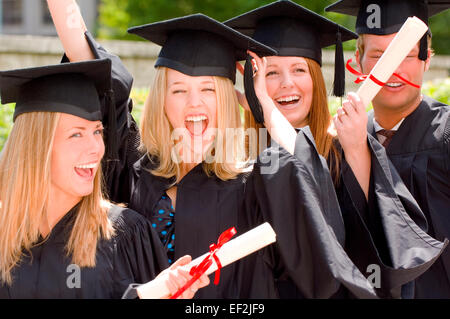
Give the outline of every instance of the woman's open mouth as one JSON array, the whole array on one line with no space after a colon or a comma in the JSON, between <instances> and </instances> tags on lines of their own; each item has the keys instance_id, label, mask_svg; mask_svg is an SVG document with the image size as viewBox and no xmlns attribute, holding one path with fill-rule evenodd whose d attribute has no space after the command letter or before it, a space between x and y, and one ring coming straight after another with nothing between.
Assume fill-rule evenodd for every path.
<instances>
[{"instance_id":1,"label":"woman's open mouth","mask_svg":"<svg viewBox=\"0 0 450 319\"><path fill-rule=\"evenodd\" d=\"M185 126L192 136L202 136L208 126L209 121L207 116L204 114L198 114L194 115L188 115L185 119Z\"/></svg>"},{"instance_id":2,"label":"woman's open mouth","mask_svg":"<svg viewBox=\"0 0 450 319\"><path fill-rule=\"evenodd\" d=\"M94 169L97 167L98 163L96 162L94 163L79 165L75 166L74 171L75 169L76 174L82 178L88 180L92 180L94 176Z\"/></svg>"},{"instance_id":3,"label":"woman's open mouth","mask_svg":"<svg viewBox=\"0 0 450 319\"><path fill-rule=\"evenodd\" d=\"M287 108L287 109L295 107L300 100L300 96L298 95L288 95L290 96L285 96L278 98L275 99L275 102L283 108Z\"/></svg>"}]
</instances>

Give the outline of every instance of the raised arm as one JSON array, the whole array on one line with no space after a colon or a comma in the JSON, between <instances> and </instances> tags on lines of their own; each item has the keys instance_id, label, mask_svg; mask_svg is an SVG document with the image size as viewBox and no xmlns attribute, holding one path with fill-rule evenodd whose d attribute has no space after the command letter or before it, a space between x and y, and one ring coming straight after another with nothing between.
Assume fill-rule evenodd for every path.
<instances>
[{"instance_id":1,"label":"raised arm","mask_svg":"<svg viewBox=\"0 0 450 319\"><path fill-rule=\"evenodd\" d=\"M339 141L344 151L345 157L366 197L368 199L369 188L371 172L371 157L368 145L367 136L367 115L363 103L357 94L350 92L344 102L342 108L337 109L337 114L334 118L334 124L338 133Z\"/></svg>"},{"instance_id":2,"label":"raised arm","mask_svg":"<svg viewBox=\"0 0 450 319\"><path fill-rule=\"evenodd\" d=\"M86 27L78 6L75 0L47 0L48 5L54 24L67 56L71 62L75 62L94 59L94 56L85 37L84 33L88 30Z\"/></svg>"}]
</instances>

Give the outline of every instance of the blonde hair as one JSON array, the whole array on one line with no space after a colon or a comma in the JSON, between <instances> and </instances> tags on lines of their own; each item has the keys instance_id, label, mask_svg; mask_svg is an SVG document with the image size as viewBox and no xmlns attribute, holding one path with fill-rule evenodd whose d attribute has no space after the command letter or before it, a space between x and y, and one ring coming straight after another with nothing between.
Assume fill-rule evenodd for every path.
<instances>
[{"instance_id":1,"label":"blonde hair","mask_svg":"<svg viewBox=\"0 0 450 319\"><path fill-rule=\"evenodd\" d=\"M1 227L0 238L0 281L10 285L13 280L11 272L21 261L24 250L30 250L39 238L40 233L39 228L42 221L46 219L51 181L51 156L56 129L61 113L47 112L32 112L19 115L16 120L5 146L0 156L0 223ZM66 247L67 256L72 255L72 262L82 267L94 267L96 263L95 258L97 243L100 237L109 239L113 234L113 230L107 215L109 204L103 200L101 181L101 170L99 169L94 179L94 191L89 195L84 197L80 203L74 225Z\"/></svg>"},{"instance_id":2,"label":"blonde hair","mask_svg":"<svg viewBox=\"0 0 450 319\"><path fill-rule=\"evenodd\" d=\"M214 161L203 162L203 169L208 176L215 175L222 180L233 179L243 171L240 166L245 162L245 150L242 125L240 117L238 100L231 80L221 77L213 76L217 101L217 131L214 142L207 152L214 156ZM154 175L169 178L175 177L175 184L181 180L180 165L172 157L175 144L171 139L173 128L168 119L164 109L167 86L167 67L158 67L156 75L146 100L141 120L141 151L146 153L153 160L157 160L157 166L149 171ZM231 157L226 151L226 142L227 129L236 129L231 142L232 148L231 160L226 160Z\"/></svg>"}]
</instances>

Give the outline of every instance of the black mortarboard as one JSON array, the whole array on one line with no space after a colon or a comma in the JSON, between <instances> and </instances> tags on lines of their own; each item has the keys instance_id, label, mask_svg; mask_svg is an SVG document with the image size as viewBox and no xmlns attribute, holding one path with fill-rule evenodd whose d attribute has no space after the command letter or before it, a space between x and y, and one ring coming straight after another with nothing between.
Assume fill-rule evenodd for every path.
<instances>
[{"instance_id":1,"label":"black mortarboard","mask_svg":"<svg viewBox=\"0 0 450 319\"><path fill-rule=\"evenodd\" d=\"M450 0L341 0L325 8L325 11L329 11L356 16L356 32L359 34L365 34L386 35L398 32L409 16L410 17L415 16L419 18L427 24L430 17L443 11L450 8ZM420 48L419 59L426 60L428 56L427 51L427 34L420 41ZM428 34L431 35L430 30Z\"/></svg>"},{"instance_id":2,"label":"black mortarboard","mask_svg":"<svg viewBox=\"0 0 450 319\"><path fill-rule=\"evenodd\" d=\"M297 56L310 58L322 65L322 48L336 44L335 67L335 77L333 94L337 96L343 96L345 92L345 72L342 42L352 39L356 39L357 35L349 30L291 1L282 0L266 5L226 21L224 23L236 30L278 51L278 56ZM246 87L246 95L250 106L258 102L254 94L252 87L251 68L250 63L246 63L247 76L243 76ZM261 115L254 114L259 123L262 119Z\"/></svg>"},{"instance_id":3,"label":"black mortarboard","mask_svg":"<svg viewBox=\"0 0 450 319\"><path fill-rule=\"evenodd\" d=\"M228 78L235 82L236 72L236 61L243 60L247 57L246 51L250 50L262 56L276 54L275 51L209 17L202 14L195 14L131 28L127 31L142 37L163 47L162 48L154 67L165 66L191 76L220 76Z\"/></svg>"},{"instance_id":4,"label":"black mortarboard","mask_svg":"<svg viewBox=\"0 0 450 319\"><path fill-rule=\"evenodd\" d=\"M111 97L111 61L107 59L81 62L69 63L5 71L0 72L0 87L2 104L15 103L14 121L22 113L43 111L48 112L59 112L66 113L80 117L90 121L102 120L102 111L101 102L104 98L110 109L114 109L109 115L108 126L109 130L115 131L115 107ZM108 138L108 158L114 158L117 152L115 138Z\"/></svg>"}]
</instances>

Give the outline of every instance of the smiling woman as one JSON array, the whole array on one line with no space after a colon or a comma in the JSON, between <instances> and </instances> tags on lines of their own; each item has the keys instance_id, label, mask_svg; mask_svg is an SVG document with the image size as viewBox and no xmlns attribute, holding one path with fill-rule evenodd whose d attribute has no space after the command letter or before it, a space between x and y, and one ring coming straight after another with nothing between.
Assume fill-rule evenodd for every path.
<instances>
[{"instance_id":1,"label":"smiling woman","mask_svg":"<svg viewBox=\"0 0 450 319\"><path fill-rule=\"evenodd\" d=\"M0 298L120 298L129 284L148 282L167 266L159 240L148 222L133 211L112 204L104 199L102 185L101 161L105 152L100 99L110 88L111 61L99 60L1 72L2 103L16 102L13 128L0 158L0 222L2 229L0 236ZM168 270L162 273L172 294L191 277L186 272L178 271L178 266L189 262L191 257L183 257ZM68 271L74 267L79 270L77 289L70 285ZM208 283L208 278L203 278L193 286L195 290ZM192 297L194 293L188 291L181 297ZM140 239L133 243L129 238Z\"/></svg>"},{"instance_id":2,"label":"smiling woman","mask_svg":"<svg viewBox=\"0 0 450 319\"><path fill-rule=\"evenodd\" d=\"M84 197L92 193L94 188L93 182L104 154L105 148L102 135L102 123L99 121L90 121L70 114L60 113L59 119L54 136L51 158L51 190L50 197L73 206Z\"/></svg>"}]
</instances>

